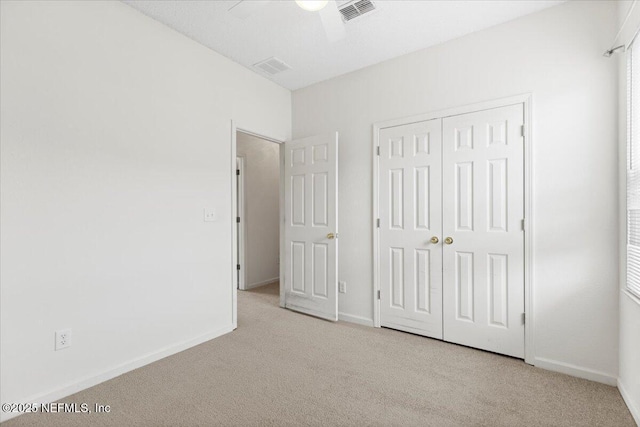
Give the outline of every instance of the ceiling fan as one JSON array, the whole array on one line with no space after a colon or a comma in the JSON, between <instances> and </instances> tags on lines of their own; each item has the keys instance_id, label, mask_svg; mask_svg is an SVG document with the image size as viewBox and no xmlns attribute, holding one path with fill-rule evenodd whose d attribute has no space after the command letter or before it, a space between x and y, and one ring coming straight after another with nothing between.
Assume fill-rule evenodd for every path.
<instances>
[{"instance_id":1,"label":"ceiling fan","mask_svg":"<svg viewBox=\"0 0 640 427\"><path fill-rule=\"evenodd\" d=\"M345 26L337 5L336 0L295 0L295 3L301 8L307 11L313 12L317 12L320 17L327 39L331 42L337 41L345 37L346 33ZM243 19L255 13L271 2L271 0L240 0L227 11L237 17Z\"/></svg>"}]
</instances>

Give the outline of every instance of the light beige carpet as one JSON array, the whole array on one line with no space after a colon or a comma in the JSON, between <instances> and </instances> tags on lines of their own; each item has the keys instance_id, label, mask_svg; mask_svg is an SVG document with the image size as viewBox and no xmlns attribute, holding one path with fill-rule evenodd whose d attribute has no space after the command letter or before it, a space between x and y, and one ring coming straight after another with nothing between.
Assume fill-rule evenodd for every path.
<instances>
[{"instance_id":1,"label":"light beige carpet","mask_svg":"<svg viewBox=\"0 0 640 427\"><path fill-rule=\"evenodd\" d=\"M519 360L395 331L341 323L331 323L278 308L277 285L239 293L239 326L236 331L66 398L63 402L97 402L112 405L110 414L27 414L4 423L2 427L31 426L283 426L561 426L631 426L635 425L616 388L532 367Z\"/></svg>"}]
</instances>

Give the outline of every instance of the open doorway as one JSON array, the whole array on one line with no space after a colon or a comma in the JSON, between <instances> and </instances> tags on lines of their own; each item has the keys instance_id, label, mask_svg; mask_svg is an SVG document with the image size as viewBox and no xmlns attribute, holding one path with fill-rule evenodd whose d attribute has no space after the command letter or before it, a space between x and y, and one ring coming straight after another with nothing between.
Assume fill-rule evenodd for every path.
<instances>
[{"instance_id":1,"label":"open doorway","mask_svg":"<svg viewBox=\"0 0 640 427\"><path fill-rule=\"evenodd\" d=\"M273 294L279 293L279 306L332 321L338 321L338 214L338 133L312 136L286 142L276 140L243 130L232 121L232 200L232 283L232 321L235 330L238 324L238 290L254 291L271 285ZM269 190L249 188L255 168L248 152L241 146L246 139L259 146L257 159L264 160L267 156L263 150L273 149L272 158L277 152L278 168L271 176L278 176L277 193L273 187ZM253 222L267 217L264 201L278 202L277 221L255 228ZM251 236L271 227L270 237L263 237L258 241L260 249L255 246ZM263 268L259 277L252 273L254 261L259 263L258 269ZM260 185L267 181L265 172L258 172ZM276 270L273 276L268 273L275 263ZM259 201L253 201L253 194L258 194ZM265 194L271 194L265 200Z\"/></svg>"},{"instance_id":2,"label":"open doorway","mask_svg":"<svg viewBox=\"0 0 640 427\"><path fill-rule=\"evenodd\" d=\"M236 132L236 163L237 215L236 219L237 233L237 259L238 289L242 291L255 290L259 288L261 292L279 293L280 269L280 207L281 203L280 188L281 163L280 156L280 144L258 136L240 131Z\"/></svg>"}]
</instances>

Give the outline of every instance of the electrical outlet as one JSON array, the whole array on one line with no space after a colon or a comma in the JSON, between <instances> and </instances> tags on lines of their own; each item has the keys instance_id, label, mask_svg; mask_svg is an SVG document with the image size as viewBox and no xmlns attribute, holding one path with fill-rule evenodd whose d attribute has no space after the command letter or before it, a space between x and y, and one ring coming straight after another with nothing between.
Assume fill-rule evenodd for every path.
<instances>
[{"instance_id":1,"label":"electrical outlet","mask_svg":"<svg viewBox=\"0 0 640 427\"><path fill-rule=\"evenodd\" d=\"M342 293L346 293L346 282L344 281L340 281L339 284L339 292Z\"/></svg>"},{"instance_id":2,"label":"electrical outlet","mask_svg":"<svg viewBox=\"0 0 640 427\"><path fill-rule=\"evenodd\" d=\"M55 350L57 351L71 346L72 333L72 329L62 329L64 330L59 330L55 332Z\"/></svg>"}]
</instances>

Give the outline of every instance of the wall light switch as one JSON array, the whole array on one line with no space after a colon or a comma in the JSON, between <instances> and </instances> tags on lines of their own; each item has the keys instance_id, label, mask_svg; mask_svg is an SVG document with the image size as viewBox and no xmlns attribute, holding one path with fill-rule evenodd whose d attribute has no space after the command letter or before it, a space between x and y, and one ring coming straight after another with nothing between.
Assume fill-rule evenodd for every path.
<instances>
[{"instance_id":1,"label":"wall light switch","mask_svg":"<svg viewBox=\"0 0 640 427\"><path fill-rule=\"evenodd\" d=\"M207 222L213 222L217 221L217 214L216 209L212 208L204 208L204 221Z\"/></svg>"}]
</instances>

